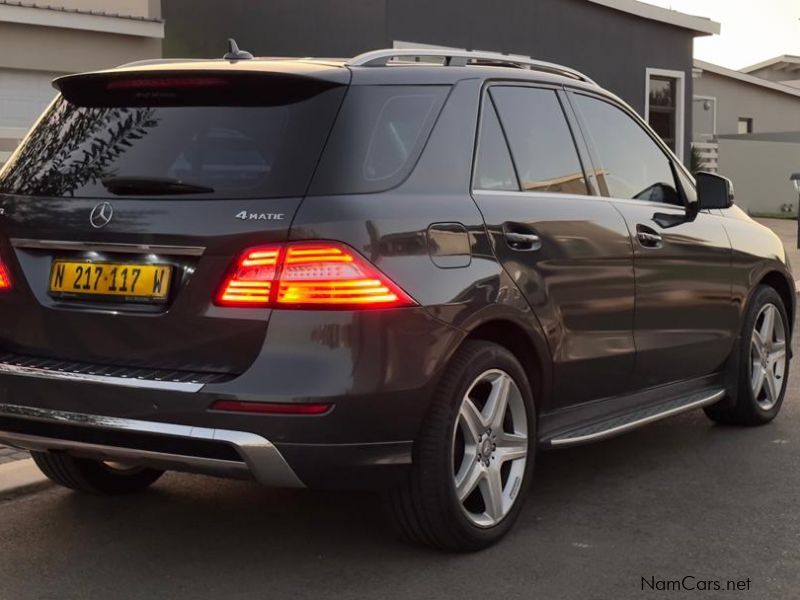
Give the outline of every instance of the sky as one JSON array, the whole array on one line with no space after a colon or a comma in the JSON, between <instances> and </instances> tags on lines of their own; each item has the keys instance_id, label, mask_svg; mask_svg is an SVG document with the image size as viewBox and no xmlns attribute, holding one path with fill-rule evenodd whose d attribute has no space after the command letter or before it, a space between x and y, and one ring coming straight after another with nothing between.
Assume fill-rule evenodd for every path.
<instances>
[{"instance_id":1,"label":"sky","mask_svg":"<svg viewBox=\"0 0 800 600\"><path fill-rule=\"evenodd\" d=\"M707 17L722 24L722 35L695 39L695 58L734 69L739 69L775 57L786 54L800 55L800 0L644 0L648 3L688 14Z\"/></svg>"}]
</instances>

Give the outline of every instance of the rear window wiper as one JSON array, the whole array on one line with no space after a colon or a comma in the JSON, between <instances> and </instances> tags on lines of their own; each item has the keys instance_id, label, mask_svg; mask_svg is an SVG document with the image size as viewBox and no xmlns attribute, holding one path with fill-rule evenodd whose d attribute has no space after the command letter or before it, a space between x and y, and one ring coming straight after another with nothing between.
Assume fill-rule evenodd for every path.
<instances>
[{"instance_id":1,"label":"rear window wiper","mask_svg":"<svg viewBox=\"0 0 800 600\"><path fill-rule=\"evenodd\" d=\"M215 192L214 188L183 181L178 179L169 178L121 176L119 177L112 177L102 180L103 186L111 193L117 195L160 195L206 193Z\"/></svg>"}]
</instances>

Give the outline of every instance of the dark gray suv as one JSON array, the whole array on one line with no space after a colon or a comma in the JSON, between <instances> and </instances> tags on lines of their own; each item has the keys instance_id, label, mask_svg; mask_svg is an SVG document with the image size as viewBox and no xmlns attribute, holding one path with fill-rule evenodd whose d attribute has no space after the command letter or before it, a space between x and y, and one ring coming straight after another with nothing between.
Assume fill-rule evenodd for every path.
<instances>
[{"instance_id":1,"label":"dark gray suv","mask_svg":"<svg viewBox=\"0 0 800 600\"><path fill-rule=\"evenodd\" d=\"M680 412L701 408L719 424L758 425L771 421L781 408L788 372L796 287L778 238L734 206L731 182L710 173L691 175L632 109L576 70L500 54L414 50L375 51L349 60L255 59L235 48L223 60L147 62L55 80L60 93L0 173L0 441L30 450L44 473L57 483L80 491L117 494L143 490L168 469L252 479L267 485L380 491L403 537L453 551L482 549L507 533L523 506L537 450L595 441Z\"/></svg>"}]
</instances>

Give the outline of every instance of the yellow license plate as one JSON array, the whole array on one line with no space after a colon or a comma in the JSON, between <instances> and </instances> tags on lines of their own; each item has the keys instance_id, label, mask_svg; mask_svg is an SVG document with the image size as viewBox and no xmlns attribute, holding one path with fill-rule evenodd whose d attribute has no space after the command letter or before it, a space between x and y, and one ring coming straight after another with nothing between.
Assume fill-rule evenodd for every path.
<instances>
[{"instance_id":1,"label":"yellow license plate","mask_svg":"<svg viewBox=\"0 0 800 600\"><path fill-rule=\"evenodd\" d=\"M167 265L134 264L126 263L98 263L82 261L67 261L57 260L53 262L50 281L50 293L60 294L123 297L134 300L155 301L164 301L168 296L171 277L171 267Z\"/></svg>"}]
</instances>

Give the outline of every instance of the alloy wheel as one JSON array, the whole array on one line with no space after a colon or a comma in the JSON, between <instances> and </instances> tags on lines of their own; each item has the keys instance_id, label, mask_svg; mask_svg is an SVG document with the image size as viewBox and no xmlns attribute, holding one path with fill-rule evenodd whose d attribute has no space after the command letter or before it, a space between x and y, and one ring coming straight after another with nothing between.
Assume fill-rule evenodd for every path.
<instances>
[{"instance_id":1,"label":"alloy wheel","mask_svg":"<svg viewBox=\"0 0 800 600\"><path fill-rule=\"evenodd\" d=\"M760 408L766 411L771 410L777 403L783 388L787 355L785 327L779 311L776 306L770 303L762 308L757 317L751 339L751 364L750 377L753 396Z\"/></svg>"},{"instance_id":2,"label":"alloy wheel","mask_svg":"<svg viewBox=\"0 0 800 600\"><path fill-rule=\"evenodd\" d=\"M456 495L465 515L474 525L485 528L497 525L508 515L516 500L523 480L528 454L528 417L522 393L512 377L502 370L494 369L483 373L475 379L462 399L452 438L453 475Z\"/></svg>"}]
</instances>

